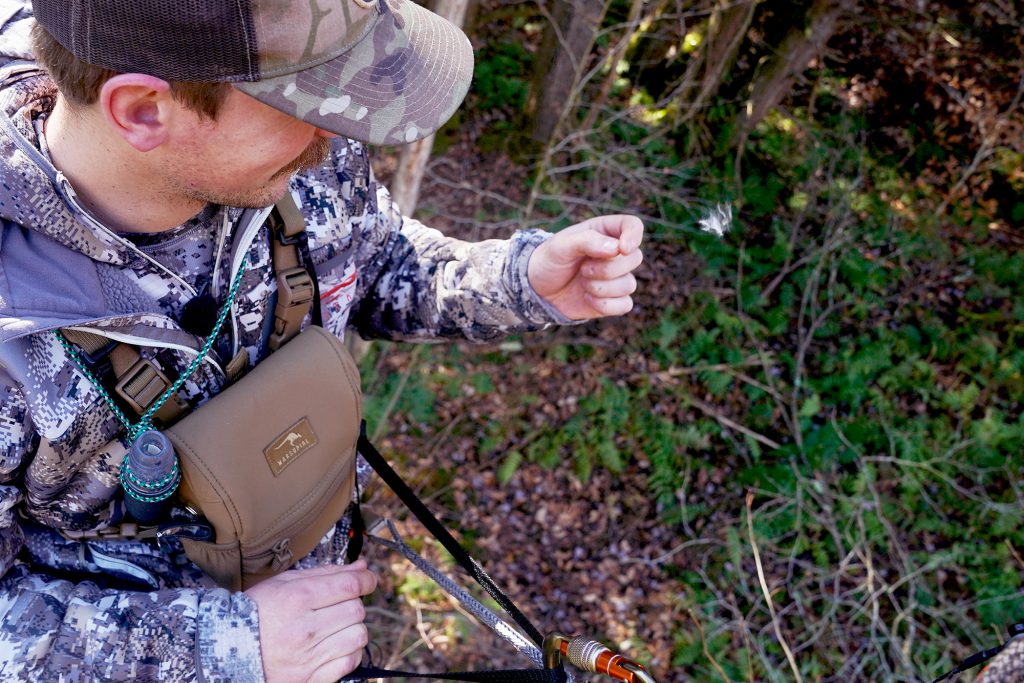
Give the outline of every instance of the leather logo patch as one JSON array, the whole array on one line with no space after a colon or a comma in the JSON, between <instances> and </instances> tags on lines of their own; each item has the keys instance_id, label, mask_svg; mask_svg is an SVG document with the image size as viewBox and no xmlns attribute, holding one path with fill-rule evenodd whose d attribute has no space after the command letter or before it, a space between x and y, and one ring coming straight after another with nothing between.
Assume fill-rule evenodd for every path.
<instances>
[{"instance_id":1,"label":"leather logo patch","mask_svg":"<svg viewBox=\"0 0 1024 683\"><path fill-rule=\"evenodd\" d=\"M264 449L264 454L275 477L280 475L282 471L303 453L317 444L317 438L308 419L303 418L280 435Z\"/></svg>"}]
</instances>

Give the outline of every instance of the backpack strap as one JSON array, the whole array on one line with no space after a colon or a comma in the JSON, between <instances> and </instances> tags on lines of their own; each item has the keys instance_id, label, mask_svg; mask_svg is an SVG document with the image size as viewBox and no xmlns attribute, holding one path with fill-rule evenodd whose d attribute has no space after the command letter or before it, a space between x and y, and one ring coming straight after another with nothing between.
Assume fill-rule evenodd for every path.
<instances>
[{"instance_id":1,"label":"backpack strap","mask_svg":"<svg viewBox=\"0 0 1024 683\"><path fill-rule=\"evenodd\" d=\"M274 312L274 325L268 341L268 348L274 352L299 332L303 321L310 312L316 298L316 280L304 265L299 253L305 239L305 219L290 193L286 193L275 205L267 222L271 233L272 258L278 289L277 300ZM306 258L307 266L313 265Z\"/></svg>"}]
</instances>

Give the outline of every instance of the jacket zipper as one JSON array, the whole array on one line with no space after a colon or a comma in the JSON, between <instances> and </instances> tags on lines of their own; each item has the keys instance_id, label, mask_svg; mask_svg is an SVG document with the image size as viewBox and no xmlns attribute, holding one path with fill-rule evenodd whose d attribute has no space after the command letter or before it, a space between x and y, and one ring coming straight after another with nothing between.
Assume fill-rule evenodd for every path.
<instances>
[{"instance_id":1,"label":"jacket zipper","mask_svg":"<svg viewBox=\"0 0 1024 683\"><path fill-rule=\"evenodd\" d=\"M193 297L197 294L196 290L182 278L139 249L131 242L121 237L94 219L79 203L75 191L61 170L57 170L56 181L70 203L78 211L78 218L94 229L102 232L110 236L135 256L143 258L166 275L177 282Z\"/></svg>"}]
</instances>

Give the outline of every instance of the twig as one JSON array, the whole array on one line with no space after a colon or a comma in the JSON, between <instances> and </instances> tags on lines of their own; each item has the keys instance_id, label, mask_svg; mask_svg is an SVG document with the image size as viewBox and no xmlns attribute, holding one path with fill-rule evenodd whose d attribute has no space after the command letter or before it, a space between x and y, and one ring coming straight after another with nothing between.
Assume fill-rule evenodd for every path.
<instances>
[{"instance_id":1,"label":"twig","mask_svg":"<svg viewBox=\"0 0 1024 683\"><path fill-rule=\"evenodd\" d=\"M413 371L417 366L424 347L416 347L408 364L400 376L399 383L395 390L392 394L375 428L371 438L376 441L381 439L386 430L388 420L404 390L406 384Z\"/></svg>"},{"instance_id":2,"label":"twig","mask_svg":"<svg viewBox=\"0 0 1024 683\"><path fill-rule=\"evenodd\" d=\"M696 616L692 609L687 609L688 615L698 630L701 641L703 653L712 664L721 677L724 683L730 683L730 680L719 663L711 653L708 647L702 624Z\"/></svg>"},{"instance_id":3,"label":"twig","mask_svg":"<svg viewBox=\"0 0 1024 683\"><path fill-rule=\"evenodd\" d=\"M748 534L756 565L759 582L771 616L774 630L778 641L783 649L790 667L798 683L802 683L803 679L791 650L783 634L774 606L766 580L757 544L755 539L752 520L752 505L754 496L753 492L748 492L746 499L747 520Z\"/></svg>"},{"instance_id":4,"label":"twig","mask_svg":"<svg viewBox=\"0 0 1024 683\"><path fill-rule=\"evenodd\" d=\"M435 647L430 636L428 627L426 623L423 619L421 605L417 602L412 602L413 605L416 611L416 628L422 640L427 646L430 651L434 651Z\"/></svg>"},{"instance_id":5,"label":"twig","mask_svg":"<svg viewBox=\"0 0 1024 683\"><path fill-rule=\"evenodd\" d=\"M723 372L728 372L732 371L736 368L742 367L757 366L762 364L761 359L753 356L735 363L726 363L710 364L682 367L673 365L666 369L652 374L660 379L693 374L706 371ZM631 376L631 379L639 379L643 376L648 376L649 373L644 373Z\"/></svg>"},{"instance_id":6,"label":"twig","mask_svg":"<svg viewBox=\"0 0 1024 683\"><path fill-rule=\"evenodd\" d=\"M1024 559L1016 549L1009 538L1005 539L1005 543L1008 549L1020 567L1024 569Z\"/></svg>"},{"instance_id":7,"label":"twig","mask_svg":"<svg viewBox=\"0 0 1024 683\"><path fill-rule=\"evenodd\" d=\"M691 397L683 399L709 416L715 419L724 426L744 434L765 445L775 449L781 448L781 444L720 414L714 407L698 399Z\"/></svg>"},{"instance_id":8,"label":"twig","mask_svg":"<svg viewBox=\"0 0 1024 683\"><path fill-rule=\"evenodd\" d=\"M385 668L392 668L407 655L418 647L420 641L418 640L411 645L401 650L396 650L387 658ZM412 626L412 622L405 618L402 629L395 641L400 648Z\"/></svg>"},{"instance_id":9,"label":"twig","mask_svg":"<svg viewBox=\"0 0 1024 683\"><path fill-rule=\"evenodd\" d=\"M688 548L700 545L710 545L718 542L711 539L698 538L689 540L679 544L663 554L653 559L629 557L621 560L621 564L643 564L647 566L655 566L663 563L680 552Z\"/></svg>"}]
</instances>

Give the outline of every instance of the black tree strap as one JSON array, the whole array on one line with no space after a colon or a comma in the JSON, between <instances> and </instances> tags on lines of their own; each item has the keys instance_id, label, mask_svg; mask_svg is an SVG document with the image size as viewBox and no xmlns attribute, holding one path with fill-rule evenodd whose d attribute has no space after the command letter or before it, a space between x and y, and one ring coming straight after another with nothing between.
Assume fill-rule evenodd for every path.
<instances>
[{"instance_id":1,"label":"black tree strap","mask_svg":"<svg viewBox=\"0 0 1024 683\"><path fill-rule=\"evenodd\" d=\"M543 636L457 541L392 468L367 438L365 421L361 427L358 451L424 526L471 576L487 591L539 647L543 647ZM565 683L567 679L564 667L560 664L554 669L528 669L467 672L419 673L394 671L368 666L358 668L345 679L410 677L431 678L488 683Z\"/></svg>"},{"instance_id":2,"label":"black tree strap","mask_svg":"<svg viewBox=\"0 0 1024 683\"><path fill-rule=\"evenodd\" d=\"M311 323L316 326L323 327L323 318L319 282L317 272L312 257L310 253L308 232L304 231L299 237L298 247L301 258L302 264L310 276L313 284L313 299Z\"/></svg>"}]
</instances>

